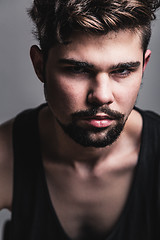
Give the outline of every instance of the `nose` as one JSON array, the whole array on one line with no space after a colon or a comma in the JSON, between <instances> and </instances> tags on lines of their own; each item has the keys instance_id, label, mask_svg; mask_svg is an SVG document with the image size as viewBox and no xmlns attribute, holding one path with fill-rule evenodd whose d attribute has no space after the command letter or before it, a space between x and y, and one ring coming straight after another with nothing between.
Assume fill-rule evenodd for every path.
<instances>
[{"instance_id":1,"label":"nose","mask_svg":"<svg viewBox=\"0 0 160 240\"><path fill-rule=\"evenodd\" d=\"M114 97L113 93L112 84L107 73L98 73L95 78L91 84L90 90L88 94L88 99L87 99L89 104L102 105L106 104L109 105L114 102Z\"/></svg>"}]
</instances>

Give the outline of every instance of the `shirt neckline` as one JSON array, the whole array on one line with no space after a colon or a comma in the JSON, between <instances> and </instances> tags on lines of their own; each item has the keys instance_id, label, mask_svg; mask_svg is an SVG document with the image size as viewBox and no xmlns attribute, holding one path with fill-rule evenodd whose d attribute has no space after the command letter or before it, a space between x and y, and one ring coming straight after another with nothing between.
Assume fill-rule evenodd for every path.
<instances>
[{"instance_id":1,"label":"shirt neckline","mask_svg":"<svg viewBox=\"0 0 160 240\"><path fill-rule=\"evenodd\" d=\"M141 142L140 149L136 166L135 167L135 171L130 190L124 207L116 223L108 235L106 239L107 240L112 240L117 233L120 227L122 222L126 215L129 210L130 204L131 204L132 196L134 193L136 186L137 178L140 168L143 154L144 148L145 131L144 130L146 125L145 116L143 111L136 107L134 107L135 110L139 112L142 118L143 126L142 124ZM45 171L43 163L41 153L40 155L40 168L42 175L42 180L44 189L46 194L46 198L50 209L52 214L53 222L53 224L55 220L57 223L57 225L62 235L64 240L72 240L67 234L61 224L59 220L54 207L52 203L48 187L47 182ZM38 108L37 121L37 128L39 139L40 140L40 137L38 123L38 116L40 111L43 107L47 106L47 104L43 104ZM39 143L40 146L40 141Z\"/></svg>"}]
</instances>

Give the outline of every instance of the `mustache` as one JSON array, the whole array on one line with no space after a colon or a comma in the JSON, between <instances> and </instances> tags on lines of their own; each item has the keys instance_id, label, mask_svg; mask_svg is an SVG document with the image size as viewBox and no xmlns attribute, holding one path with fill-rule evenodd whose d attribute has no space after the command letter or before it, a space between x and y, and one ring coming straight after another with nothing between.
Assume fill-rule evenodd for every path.
<instances>
[{"instance_id":1,"label":"mustache","mask_svg":"<svg viewBox=\"0 0 160 240\"><path fill-rule=\"evenodd\" d=\"M94 107L90 109L86 110L77 111L77 112L71 114L73 122L74 121L75 121L80 118L90 117L94 116L98 113L103 113L107 114L108 117L115 120L120 120L124 119L124 114L121 113L117 111L113 110L111 110L108 106L105 106L101 107Z\"/></svg>"}]
</instances>

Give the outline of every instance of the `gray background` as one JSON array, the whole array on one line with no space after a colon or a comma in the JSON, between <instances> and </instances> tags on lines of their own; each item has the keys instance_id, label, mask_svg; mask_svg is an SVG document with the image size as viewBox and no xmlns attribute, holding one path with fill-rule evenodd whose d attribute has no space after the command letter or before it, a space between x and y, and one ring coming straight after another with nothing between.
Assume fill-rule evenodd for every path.
<instances>
[{"instance_id":1,"label":"gray background","mask_svg":"<svg viewBox=\"0 0 160 240\"><path fill-rule=\"evenodd\" d=\"M29 51L32 44L36 43L31 33L32 24L26 13L26 8L30 7L31 0L0 0L0 123L11 118L23 109L36 106L44 101L43 92L43 87L39 80L36 77L33 70L29 56ZM140 108L153 110L160 113L160 73L160 9L158 12L158 18L153 25L153 32L150 44L150 48L152 52L150 63L147 67L144 77L137 104ZM8 211L4 210L0 212L0 232L2 232L3 223L10 215Z\"/></svg>"}]
</instances>

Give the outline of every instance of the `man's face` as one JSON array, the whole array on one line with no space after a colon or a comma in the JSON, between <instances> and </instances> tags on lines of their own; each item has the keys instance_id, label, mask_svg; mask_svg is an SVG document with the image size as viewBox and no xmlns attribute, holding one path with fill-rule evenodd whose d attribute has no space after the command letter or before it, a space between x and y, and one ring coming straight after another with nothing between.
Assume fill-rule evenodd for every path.
<instances>
[{"instance_id":1,"label":"man's face","mask_svg":"<svg viewBox=\"0 0 160 240\"><path fill-rule=\"evenodd\" d=\"M143 51L141 47L141 41L138 34L127 31L120 31L117 33L111 32L104 36L90 35L81 33L73 35L67 45L61 45L55 46L50 50L45 70L45 90L49 107L56 121L57 126L61 127L65 133L78 143L84 146L104 147L113 143L118 138L131 111L135 103L140 86L143 72Z\"/></svg>"}]
</instances>

